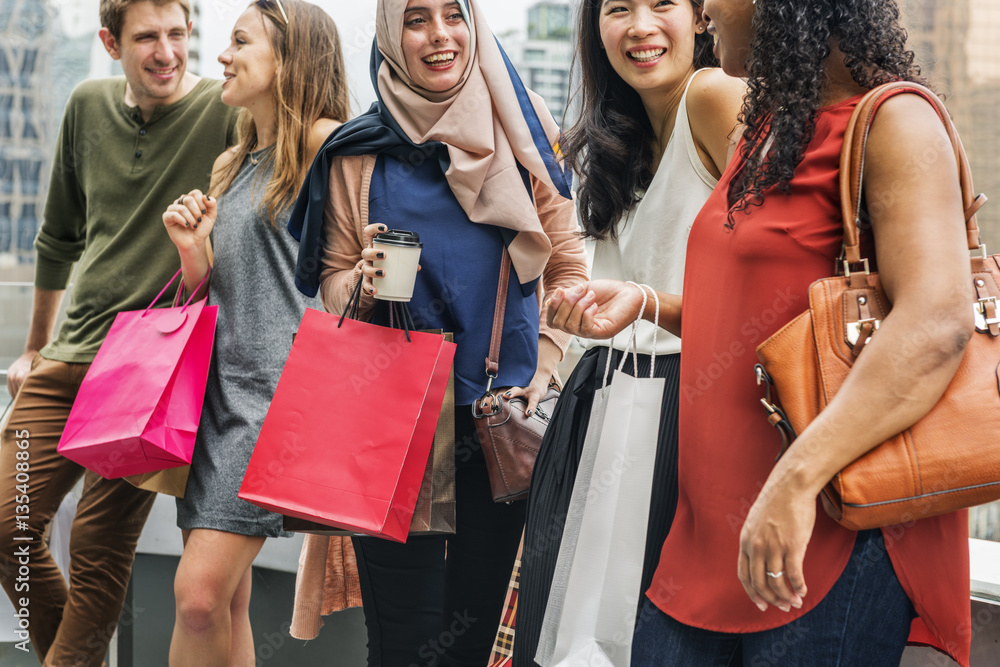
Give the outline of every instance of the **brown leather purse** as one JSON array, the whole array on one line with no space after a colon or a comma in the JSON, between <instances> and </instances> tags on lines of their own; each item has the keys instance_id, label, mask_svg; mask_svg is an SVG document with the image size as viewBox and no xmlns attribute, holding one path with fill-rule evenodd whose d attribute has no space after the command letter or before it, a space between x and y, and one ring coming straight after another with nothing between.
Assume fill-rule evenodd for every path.
<instances>
[{"instance_id":1,"label":"brown leather purse","mask_svg":"<svg viewBox=\"0 0 1000 667\"><path fill-rule=\"evenodd\" d=\"M502 394L506 389L492 390L492 382L498 375L498 358L503 326L511 262L506 247L503 252L489 354L486 360L486 374L488 378L486 393L472 407L477 432L485 459L494 501L507 503L527 497L535 461L551 414L559 397L559 386L553 381L531 416L525 416L526 401L520 397L505 399Z\"/></svg>"},{"instance_id":2,"label":"brown leather purse","mask_svg":"<svg viewBox=\"0 0 1000 667\"><path fill-rule=\"evenodd\" d=\"M979 254L972 259L972 303L977 328L957 372L938 404L916 424L866 453L837 474L822 491L825 511L843 526L857 530L904 523L1000 499L1000 320L996 304L1000 293L1000 257L987 255L981 242L975 215L985 201L985 196L974 197L971 174L965 152L945 107L931 91L914 83L898 82L876 87L860 101L849 123L842 148L840 179L844 233L844 275L820 280L809 286L809 309L758 346L757 384L767 383L767 397L762 400L771 423L781 430L785 447L823 410L842 385L855 362L891 308L877 276L860 255L858 223L865 145L874 114L880 102L897 93L918 93L934 105L948 131L960 176L969 247ZM770 383L777 390L777 400L772 399Z\"/></svg>"}]
</instances>

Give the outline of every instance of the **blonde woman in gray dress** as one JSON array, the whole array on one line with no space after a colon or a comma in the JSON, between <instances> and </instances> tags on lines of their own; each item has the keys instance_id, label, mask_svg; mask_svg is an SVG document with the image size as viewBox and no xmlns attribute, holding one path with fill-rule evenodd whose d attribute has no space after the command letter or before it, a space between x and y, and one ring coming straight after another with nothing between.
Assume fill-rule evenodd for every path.
<instances>
[{"instance_id":1,"label":"blonde woman in gray dress","mask_svg":"<svg viewBox=\"0 0 1000 667\"><path fill-rule=\"evenodd\" d=\"M209 303L219 306L214 354L186 497L178 501L178 524L183 532L185 547L175 578L176 617L169 659L172 667L253 665L254 649L249 617L251 565L266 538L281 535L281 517L240 500L237 493L298 324L310 300L299 293L292 282L298 246L285 229L292 205L311 160L330 133L348 117L348 102L343 60L335 25L325 11L300 0L260 0L250 5L236 22L229 47L218 57L225 69L222 99L227 105L242 107L239 143L216 160L209 194L195 190L179 198L163 215L163 221L180 254L186 291L195 290L211 269Z\"/></svg>"}]
</instances>

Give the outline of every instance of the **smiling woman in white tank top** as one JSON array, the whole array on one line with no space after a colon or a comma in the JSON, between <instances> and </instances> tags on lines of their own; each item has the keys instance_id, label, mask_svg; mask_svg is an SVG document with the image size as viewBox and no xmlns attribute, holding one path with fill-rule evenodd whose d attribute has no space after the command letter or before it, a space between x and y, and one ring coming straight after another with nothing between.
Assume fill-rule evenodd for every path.
<instances>
[{"instance_id":1,"label":"smiling woman in white tank top","mask_svg":"<svg viewBox=\"0 0 1000 667\"><path fill-rule=\"evenodd\" d=\"M644 283L661 292L681 293L688 231L724 169L737 136L737 117L745 87L717 69L699 0L584 0L580 9L577 42L582 107L579 119L566 133L561 146L579 178L578 208L588 246L592 280L577 287L583 295L594 281L615 281L622 289L635 290L623 281ZM544 615L593 399L609 353L616 364L626 345L625 335L615 340L581 340L587 350L566 385L549 426L534 471L525 532L513 664L534 665ZM677 414L680 340L662 330L657 332L654 376L666 379L659 431L645 552L632 555L643 563L642 591L648 587L676 507ZM639 373L648 374L653 350L653 323L641 322L638 335ZM589 294L578 302L586 309Z\"/></svg>"},{"instance_id":2,"label":"smiling woman in white tank top","mask_svg":"<svg viewBox=\"0 0 1000 667\"><path fill-rule=\"evenodd\" d=\"M593 279L611 279L647 284L657 290L675 294L680 293L683 285L684 261L688 234L695 217L718 180L700 156L692 133L687 106L690 89L701 77L719 76L719 71L700 70L689 77L676 112L674 127L653 178L646 190L636 190L636 200L616 224L616 240L589 240L587 245L590 274ZM680 353L680 339L661 329L657 334L656 355ZM646 354L652 353L654 324L642 320L637 335L637 351ZM626 350L628 333L624 332L616 337L612 346L618 350ZM608 345L606 340L581 339L585 349Z\"/></svg>"}]
</instances>

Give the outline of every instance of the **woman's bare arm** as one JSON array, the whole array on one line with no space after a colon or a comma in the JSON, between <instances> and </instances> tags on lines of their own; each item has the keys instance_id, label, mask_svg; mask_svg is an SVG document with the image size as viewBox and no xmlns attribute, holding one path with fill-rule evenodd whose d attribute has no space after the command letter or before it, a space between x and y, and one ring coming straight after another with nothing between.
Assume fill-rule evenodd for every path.
<instances>
[{"instance_id":1,"label":"woman's bare arm","mask_svg":"<svg viewBox=\"0 0 1000 667\"><path fill-rule=\"evenodd\" d=\"M764 609L768 603L784 608L799 605L807 590L801 566L815 519L816 497L827 482L842 468L885 440L913 425L936 404L957 370L973 328L970 266L964 230L964 217L955 160L942 123L929 103L915 95L900 95L885 101L874 122L868 146L864 182L872 221L881 282L893 307L852 369L842 388L776 465L750 511L741 536L739 576L752 600ZM786 578L767 578L764 570L788 572ZM928 146L935 148L935 160L923 159Z\"/></svg>"}]
</instances>

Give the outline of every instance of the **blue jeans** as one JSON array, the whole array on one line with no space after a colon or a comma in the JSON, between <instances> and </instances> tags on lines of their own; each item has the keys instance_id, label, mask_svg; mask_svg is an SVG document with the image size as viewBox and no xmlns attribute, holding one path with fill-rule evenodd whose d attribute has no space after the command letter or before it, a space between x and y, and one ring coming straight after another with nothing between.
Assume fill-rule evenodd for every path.
<instances>
[{"instance_id":1,"label":"blue jeans","mask_svg":"<svg viewBox=\"0 0 1000 667\"><path fill-rule=\"evenodd\" d=\"M632 667L679 665L705 667L765 667L776 665L783 667L898 667L915 613L892 568L880 529L859 532L851 558L843 573L823 600L812 610L789 624L765 631L741 634L715 632L685 625L664 614L647 599L638 622L632 649Z\"/></svg>"}]
</instances>

